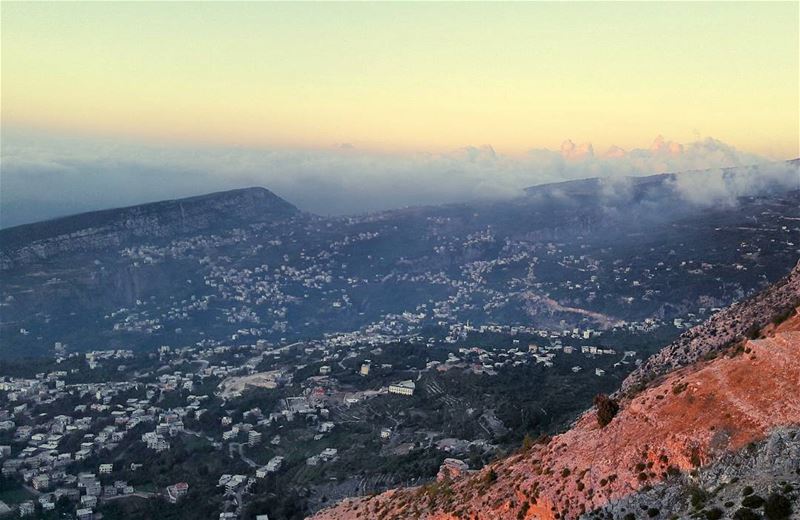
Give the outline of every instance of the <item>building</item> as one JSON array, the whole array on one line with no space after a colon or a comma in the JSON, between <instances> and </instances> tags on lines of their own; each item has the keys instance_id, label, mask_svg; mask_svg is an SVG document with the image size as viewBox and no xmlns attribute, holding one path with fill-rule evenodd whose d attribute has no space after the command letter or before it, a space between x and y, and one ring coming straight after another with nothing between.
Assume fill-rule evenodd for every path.
<instances>
[{"instance_id":1,"label":"building","mask_svg":"<svg viewBox=\"0 0 800 520\"><path fill-rule=\"evenodd\" d=\"M113 464L100 464L99 467L99 473L102 474L108 474L112 473L113 469Z\"/></svg>"},{"instance_id":2,"label":"building","mask_svg":"<svg viewBox=\"0 0 800 520\"><path fill-rule=\"evenodd\" d=\"M262 439L262 434L257 431L253 430L248 433L248 444L251 446L255 446L261 443Z\"/></svg>"},{"instance_id":3,"label":"building","mask_svg":"<svg viewBox=\"0 0 800 520\"><path fill-rule=\"evenodd\" d=\"M359 372L361 376L365 376L369 375L371 364L368 360L367 362L363 363L360 368L360 372Z\"/></svg>"},{"instance_id":4,"label":"building","mask_svg":"<svg viewBox=\"0 0 800 520\"><path fill-rule=\"evenodd\" d=\"M327 461L333 459L337 457L338 451L336 448L325 448L319 455L320 458Z\"/></svg>"},{"instance_id":5,"label":"building","mask_svg":"<svg viewBox=\"0 0 800 520\"><path fill-rule=\"evenodd\" d=\"M406 380L390 385L388 389L389 393L407 396L412 396L415 390L415 383L410 380Z\"/></svg>"},{"instance_id":6,"label":"building","mask_svg":"<svg viewBox=\"0 0 800 520\"><path fill-rule=\"evenodd\" d=\"M256 478L264 478L268 473L272 473L277 472L280 468L284 459L282 456L274 456L264 467L260 468L256 471Z\"/></svg>"},{"instance_id":7,"label":"building","mask_svg":"<svg viewBox=\"0 0 800 520\"><path fill-rule=\"evenodd\" d=\"M38 491L42 491L47 489L50 484L50 480L48 474L40 474L32 479L32 487Z\"/></svg>"},{"instance_id":8,"label":"building","mask_svg":"<svg viewBox=\"0 0 800 520\"><path fill-rule=\"evenodd\" d=\"M235 475L225 474L220 477L218 482L218 486L225 487L227 493L233 493L243 485L247 481L247 477L244 475Z\"/></svg>"},{"instance_id":9,"label":"building","mask_svg":"<svg viewBox=\"0 0 800 520\"><path fill-rule=\"evenodd\" d=\"M189 486L186 482L180 482L168 487L167 488L167 492L168 498L171 503L176 503L188 492Z\"/></svg>"},{"instance_id":10,"label":"building","mask_svg":"<svg viewBox=\"0 0 800 520\"><path fill-rule=\"evenodd\" d=\"M29 516L35 514L35 505L33 501L26 501L19 504L19 516Z\"/></svg>"}]
</instances>

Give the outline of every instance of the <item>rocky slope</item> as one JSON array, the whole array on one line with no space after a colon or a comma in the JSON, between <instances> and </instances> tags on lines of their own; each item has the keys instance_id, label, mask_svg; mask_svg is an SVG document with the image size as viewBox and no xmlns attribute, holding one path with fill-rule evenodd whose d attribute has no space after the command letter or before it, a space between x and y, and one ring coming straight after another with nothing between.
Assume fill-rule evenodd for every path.
<instances>
[{"instance_id":1,"label":"rocky slope","mask_svg":"<svg viewBox=\"0 0 800 520\"><path fill-rule=\"evenodd\" d=\"M742 496L735 500L715 488L737 477L739 482L753 482L760 493L776 493L799 509L790 481L800 470L796 435L786 432L800 424L800 400L796 399L800 382L800 319L795 308L800 300L800 263L788 277L757 297L725 311L665 349L627 383L616 414L608 424L601 426L596 410L588 410L569 431L539 443L475 472L456 478L445 478L422 487L390 491L378 496L348 500L315 516L319 519L391 518L474 519L516 518L523 519L626 518L681 518L677 513L690 510L707 518L759 518L737 512ZM724 498L719 512L701 513L712 493L716 502ZM696 485L703 498L691 500L689 484Z\"/></svg>"},{"instance_id":2,"label":"rocky slope","mask_svg":"<svg viewBox=\"0 0 800 520\"><path fill-rule=\"evenodd\" d=\"M154 239L174 237L182 234L205 230L212 230L218 223L223 221L229 224L233 222L251 223L291 217L300 213L297 208L264 188L247 188L175 200L171 200L116 209L91 212L0 230L0 270L22 266L53 257L57 254L106 249L119 246L134 237Z\"/></svg>"},{"instance_id":3,"label":"rocky slope","mask_svg":"<svg viewBox=\"0 0 800 520\"><path fill-rule=\"evenodd\" d=\"M800 304L800 262L788 275L765 290L743 301L736 303L714 315L709 320L687 331L671 344L650 358L629 376L622 385L622 393L633 393L647 383L671 371L714 355L742 338L755 338L761 329L769 325L770 321L784 316Z\"/></svg>"},{"instance_id":4,"label":"rocky slope","mask_svg":"<svg viewBox=\"0 0 800 520\"><path fill-rule=\"evenodd\" d=\"M737 519L762 518L761 514L770 520L796 518L800 513L797 506L800 496L800 475L797 470L800 459L800 428L782 428L775 431L763 441L749 445L746 449L725 455L717 461L692 473L672 476L664 483L642 492L631 495L584 516L585 520L616 519L630 520L640 517L650 517L651 511L669 512L671 518L686 518L690 517L710 519L732 518Z\"/></svg>"}]
</instances>

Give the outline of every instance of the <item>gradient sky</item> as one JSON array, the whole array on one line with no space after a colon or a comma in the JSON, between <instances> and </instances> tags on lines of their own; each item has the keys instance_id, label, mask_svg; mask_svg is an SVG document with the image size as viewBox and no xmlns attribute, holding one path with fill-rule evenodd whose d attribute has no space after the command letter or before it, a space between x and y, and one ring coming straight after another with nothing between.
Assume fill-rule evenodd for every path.
<instances>
[{"instance_id":1,"label":"gradient sky","mask_svg":"<svg viewBox=\"0 0 800 520\"><path fill-rule=\"evenodd\" d=\"M372 150L442 150L487 142L503 153L519 153L531 148L557 148L563 139L593 142L599 152L614 144L624 148L647 147L657 133L683 143L709 135L748 151L777 159L799 156L799 3L401 3L2 3L2 129L36 129L63 133L128 137L159 142L293 148L329 148L341 142Z\"/></svg>"}]
</instances>

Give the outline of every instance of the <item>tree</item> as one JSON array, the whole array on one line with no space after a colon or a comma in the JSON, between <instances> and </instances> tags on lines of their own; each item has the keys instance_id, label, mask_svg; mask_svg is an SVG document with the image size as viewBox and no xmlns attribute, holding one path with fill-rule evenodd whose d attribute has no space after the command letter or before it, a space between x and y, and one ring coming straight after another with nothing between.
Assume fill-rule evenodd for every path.
<instances>
[{"instance_id":1,"label":"tree","mask_svg":"<svg viewBox=\"0 0 800 520\"><path fill-rule=\"evenodd\" d=\"M616 401L605 394L597 394L594 399L594 404L597 409L597 419L600 426L604 427L609 424L618 412L620 407Z\"/></svg>"}]
</instances>

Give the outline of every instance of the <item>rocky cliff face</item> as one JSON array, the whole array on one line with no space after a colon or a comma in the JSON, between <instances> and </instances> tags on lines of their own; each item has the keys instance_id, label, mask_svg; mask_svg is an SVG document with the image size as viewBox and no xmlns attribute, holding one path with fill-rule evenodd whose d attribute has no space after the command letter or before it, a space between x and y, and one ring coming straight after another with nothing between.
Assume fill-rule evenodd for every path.
<instances>
[{"instance_id":1,"label":"rocky cliff face","mask_svg":"<svg viewBox=\"0 0 800 520\"><path fill-rule=\"evenodd\" d=\"M221 224L251 223L292 217L301 214L297 208L264 188L248 188L194 197L147 204L124 208L86 213L38 223L0 230L0 271L23 266L61 254L116 248L133 238L147 238L152 239L169 238L188 233L213 229Z\"/></svg>"},{"instance_id":2,"label":"rocky cliff face","mask_svg":"<svg viewBox=\"0 0 800 520\"><path fill-rule=\"evenodd\" d=\"M735 511L751 508L731 498L737 491L720 492L716 483L745 482L767 498L800 510L792 485L800 470L795 429L800 422L800 400L796 399L800 382L800 319L796 310L785 307L800 300L800 264L788 278L756 297L721 313L685 339L669 346L625 385L629 391L619 400L620 410L605 427L599 423L596 410L588 410L569 431L463 477L441 480L422 487L390 491L379 496L349 500L316 515L318 519L382 518L475 519L515 518L519 519L636 518L672 519L679 511L690 511L706 518L757 518ZM745 502L756 508L756 498Z\"/></svg>"}]
</instances>

